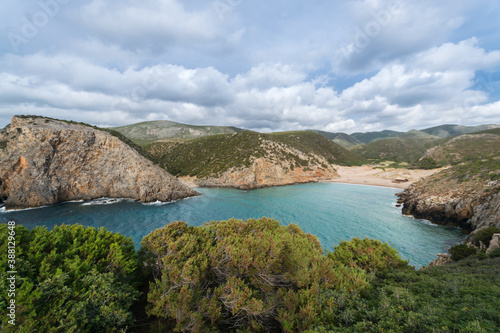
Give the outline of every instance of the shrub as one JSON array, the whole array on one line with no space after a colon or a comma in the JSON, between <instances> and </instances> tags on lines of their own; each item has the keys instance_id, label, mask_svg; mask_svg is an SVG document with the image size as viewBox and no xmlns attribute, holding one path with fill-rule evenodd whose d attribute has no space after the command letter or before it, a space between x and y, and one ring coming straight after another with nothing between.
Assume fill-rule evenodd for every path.
<instances>
[{"instance_id":1,"label":"shrub","mask_svg":"<svg viewBox=\"0 0 500 333\"><path fill-rule=\"evenodd\" d=\"M433 159L429 157L425 157L417 162L417 167L421 169L434 169L439 167L438 163Z\"/></svg>"},{"instance_id":2,"label":"shrub","mask_svg":"<svg viewBox=\"0 0 500 333\"><path fill-rule=\"evenodd\" d=\"M341 241L339 245L334 248L334 251L327 254L332 259L350 267L357 267L370 272L378 271L383 272L393 269L400 269L408 267L408 261L402 260L396 250L387 244L377 240L355 238L349 241Z\"/></svg>"},{"instance_id":3,"label":"shrub","mask_svg":"<svg viewBox=\"0 0 500 333\"><path fill-rule=\"evenodd\" d=\"M489 226L491 227L484 228L478 231L473 237L472 242L477 246L479 246L481 242L487 246L485 247L489 247L490 243L491 240L494 234L500 233L500 228L495 227L493 226Z\"/></svg>"},{"instance_id":4,"label":"shrub","mask_svg":"<svg viewBox=\"0 0 500 333\"><path fill-rule=\"evenodd\" d=\"M471 247L465 244L461 244L451 247L449 251L451 256L451 260L458 261L470 256L474 255L477 253L477 249L473 247Z\"/></svg>"},{"instance_id":5,"label":"shrub","mask_svg":"<svg viewBox=\"0 0 500 333\"><path fill-rule=\"evenodd\" d=\"M492 259L493 258L500 257L500 248L496 248L496 249L492 251L489 255Z\"/></svg>"},{"instance_id":6,"label":"shrub","mask_svg":"<svg viewBox=\"0 0 500 333\"><path fill-rule=\"evenodd\" d=\"M330 260L324 253L317 238L303 232L297 225L282 226L275 220L263 218L258 220L251 219L246 221L232 219L227 221L214 222L198 227L189 226L183 222L175 222L146 236L142 241L143 247L150 255L150 265L156 265L158 274L155 282L150 284L148 299L151 304L149 314L176 320L176 331L210 332L227 329L252 332L273 331L300 332L318 323L322 305L318 301L321 289L340 289L353 292L363 289L367 284L365 273L360 269L348 267Z\"/></svg>"},{"instance_id":7,"label":"shrub","mask_svg":"<svg viewBox=\"0 0 500 333\"><path fill-rule=\"evenodd\" d=\"M128 326L133 320L129 308L138 295L133 281L138 262L134 246L130 239L102 228L98 229L88 228L78 225L55 227L51 232L39 227L29 230L19 225L15 227L16 237L16 267L17 272L16 315L16 326L10 326L12 332L116 332ZM7 256L1 256L0 261L0 290L7 290ZM1 328L7 327L6 314L7 295L3 292L0 296L0 314ZM7 225L0 226L0 252L7 253Z\"/></svg>"}]
</instances>

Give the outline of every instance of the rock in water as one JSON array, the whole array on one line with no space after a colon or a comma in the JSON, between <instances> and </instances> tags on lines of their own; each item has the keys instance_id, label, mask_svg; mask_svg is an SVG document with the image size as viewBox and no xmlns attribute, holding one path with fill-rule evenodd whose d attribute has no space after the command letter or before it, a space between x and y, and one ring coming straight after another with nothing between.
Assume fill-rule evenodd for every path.
<instances>
[{"instance_id":1,"label":"rock in water","mask_svg":"<svg viewBox=\"0 0 500 333\"><path fill-rule=\"evenodd\" d=\"M9 125L0 132L0 196L7 209L35 207L71 200L90 200L103 197L122 198L129 198L143 202L170 201L197 195L199 194L181 183L174 177L143 156L117 137L93 127L40 117L23 117L15 116Z\"/></svg>"}]
</instances>

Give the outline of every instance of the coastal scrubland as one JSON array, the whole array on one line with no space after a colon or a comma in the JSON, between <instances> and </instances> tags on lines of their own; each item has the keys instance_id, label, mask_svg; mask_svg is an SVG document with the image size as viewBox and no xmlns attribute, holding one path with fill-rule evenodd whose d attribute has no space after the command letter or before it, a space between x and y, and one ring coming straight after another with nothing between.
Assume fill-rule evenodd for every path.
<instances>
[{"instance_id":1,"label":"coastal scrubland","mask_svg":"<svg viewBox=\"0 0 500 333\"><path fill-rule=\"evenodd\" d=\"M273 219L262 218L257 220L233 220L213 222L195 228L183 222L175 222L153 232L143 239L141 248L137 253L130 239L103 229L86 228L78 225L56 227L50 231L39 227L32 230L17 225L16 230L18 239L17 266L16 326L6 326L7 294L0 294L0 325L7 332L159 332L172 331L195 332L341 332L492 332L500 330L500 254L498 250L489 254L479 253L447 265L416 271L389 245L376 240L358 238L341 242L332 252L324 251L316 237L305 233L296 225L283 226ZM7 225L0 225L0 251L7 252ZM6 290L7 261L5 256L0 259L2 290Z\"/></svg>"},{"instance_id":2,"label":"coastal scrubland","mask_svg":"<svg viewBox=\"0 0 500 333\"><path fill-rule=\"evenodd\" d=\"M393 161L393 167L400 166L403 163L407 163L406 167L428 169L460 164L465 162L476 161L480 159L493 158L497 156L500 149L500 133L499 129L491 129L489 130L443 138L429 137L402 137L379 140L363 145L357 145L350 150L375 163L379 163L387 160Z\"/></svg>"},{"instance_id":3,"label":"coastal scrubland","mask_svg":"<svg viewBox=\"0 0 500 333\"><path fill-rule=\"evenodd\" d=\"M305 132L289 132L265 134L253 132L241 132L233 134L217 135L190 140L162 141L156 142L147 147L147 151L160 161L161 165L174 175L179 176L194 176L201 178L212 176L219 176L224 172L232 168L250 167L255 159L263 157L269 157L277 161L292 161L290 168L298 168L307 167L311 164L323 164L326 169L326 163L346 165L358 165L364 162L363 158L345 149L316 133L303 131Z\"/></svg>"}]
</instances>

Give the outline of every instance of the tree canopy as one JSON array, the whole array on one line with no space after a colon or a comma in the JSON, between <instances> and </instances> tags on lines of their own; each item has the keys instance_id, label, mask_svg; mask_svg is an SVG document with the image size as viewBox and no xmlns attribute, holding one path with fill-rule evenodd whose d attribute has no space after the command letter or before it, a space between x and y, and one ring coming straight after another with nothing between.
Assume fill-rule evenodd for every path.
<instances>
[{"instance_id":1,"label":"tree canopy","mask_svg":"<svg viewBox=\"0 0 500 333\"><path fill-rule=\"evenodd\" d=\"M87 228L80 225L56 226L52 231L39 227L29 230L19 224L15 229L16 259L16 326L8 325L6 312L8 299L6 293L0 293L0 326L5 329L9 326L10 331L27 332L119 332L131 323L133 318L129 310L132 303L139 295L133 283L138 265L138 257L131 239L119 234L110 232L103 228ZM7 290L7 256L0 256L0 290ZM0 226L0 253L7 253L7 225Z\"/></svg>"},{"instance_id":2,"label":"tree canopy","mask_svg":"<svg viewBox=\"0 0 500 333\"><path fill-rule=\"evenodd\" d=\"M227 221L213 222L200 227L189 226L183 222L176 222L153 232L143 239L143 246L151 255L151 265L157 265L157 278L150 286L148 299L151 304L150 313L159 317L175 318L177 331L207 332L228 329L253 332L270 330L301 331L319 322L324 311L318 297L323 289L340 289L350 292L358 292L364 289L368 283L366 273L362 269L346 266L329 258L325 255L317 237L304 233L297 225L281 226L277 220L263 218L244 221L232 219Z\"/></svg>"}]
</instances>

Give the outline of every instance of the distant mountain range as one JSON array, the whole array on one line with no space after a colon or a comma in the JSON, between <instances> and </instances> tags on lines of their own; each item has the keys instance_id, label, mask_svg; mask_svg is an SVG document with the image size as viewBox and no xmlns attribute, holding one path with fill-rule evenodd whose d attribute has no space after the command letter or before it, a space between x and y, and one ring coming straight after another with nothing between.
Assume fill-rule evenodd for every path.
<instances>
[{"instance_id":1,"label":"distant mountain range","mask_svg":"<svg viewBox=\"0 0 500 333\"><path fill-rule=\"evenodd\" d=\"M157 121L150 121L124 126L111 128L138 144L144 146L159 140L184 139L191 139L220 134L231 134L249 130L230 126L201 126L184 124L166 120L161 120ZM414 129L406 132L387 130L361 133L359 132L348 134L340 132L335 133L311 129L309 131L317 133L322 135L345 148L349 148L360 145L372 143L372 142L391 138L408 138L412 139L425 138L434 138L432 139L444 138L498 128L500 128L499 124L491 124L475 126L467 126L446 124L444 125L418 130Z\"/></svg>"},{"instance_id":2,"label":"distant mountain range","mask_svg":"<svg viewBox=\"0 0 500 333\"><path fill-rule=\"evenodd\" d=\"M407 132L401 132L389 130L379 131L380 132L352 133L350 136L366 144L379 140L391 138L444 138L492 129L500 128L500 125L496 124L491 124L474 126L451 125L448 124L444 125L438 126L420 130L411 130Z\"/></svg>"}]
</instances>

